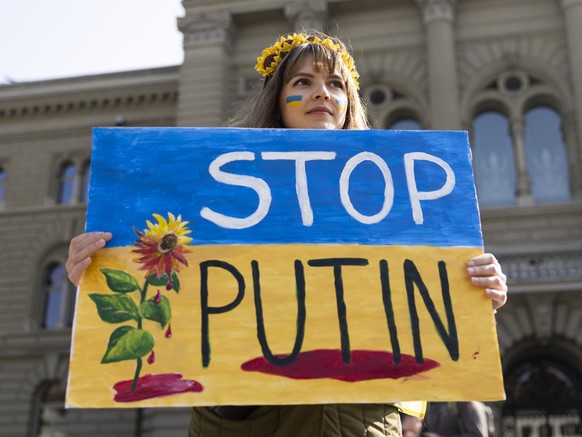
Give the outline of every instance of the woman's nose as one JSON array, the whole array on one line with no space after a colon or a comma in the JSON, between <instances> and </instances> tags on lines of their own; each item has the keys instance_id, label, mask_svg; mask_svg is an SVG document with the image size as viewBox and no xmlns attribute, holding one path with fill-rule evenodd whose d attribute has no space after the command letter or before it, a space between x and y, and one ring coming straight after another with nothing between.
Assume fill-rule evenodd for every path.
<instances>
[{"instance_id":1,"label":"woman's nose","mask_svg":"<svg viewBox=\"0 0 582 437\"><path fill-rule=\"evenodd\" d=\"M317 87L317 88L314 93L315 100L316 99L320 99L329 100L331 99L331 95L326 85L327 84L322 84Z\"/></svg>"}]
</instances>

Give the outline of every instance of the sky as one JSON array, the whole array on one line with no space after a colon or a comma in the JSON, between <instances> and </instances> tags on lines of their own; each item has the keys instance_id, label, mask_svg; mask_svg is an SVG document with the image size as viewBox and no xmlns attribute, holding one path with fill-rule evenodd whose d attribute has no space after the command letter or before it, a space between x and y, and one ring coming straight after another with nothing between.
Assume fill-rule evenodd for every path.
<instances>
[{"instance_id":1,"label":"sky","mask_svg":"<svg viewBox=\"0 0 582 437\"><path fill-rule=\"evenodd\" d=\"M185 15L180 0L0 0L0 84L23 82L177 65L183 61L182 35L177 26L177 17Z\"/></svg>"}]
</instances>

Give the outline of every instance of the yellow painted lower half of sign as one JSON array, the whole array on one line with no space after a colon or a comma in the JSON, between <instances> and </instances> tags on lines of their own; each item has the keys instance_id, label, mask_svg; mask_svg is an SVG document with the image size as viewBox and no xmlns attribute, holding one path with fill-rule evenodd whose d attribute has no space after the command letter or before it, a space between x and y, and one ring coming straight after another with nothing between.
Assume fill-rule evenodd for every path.
<instances>
[{"instance_id":1,"label":"yellow painted lower half of sign","mask_svg":"<svg viewBox=\"0 0 582 437\"><path fill-rule=\"evenodd\" d=\"M504 398L494 315L483 290L471 285L464 262L483 251L478 248L462 248L295 245L269 246L195 246L187 256L188 266L178 271L179 291L166 290L166 285L149 285L146 291L113 292L101 269L127 272L142 287L146 281L130 247L100 250L84 276L78 292L67 401L70 407L126 407L207 405L357 403L383 403L411 400L495 400ZM98 313L98 299L104 313L110 300L123 302L122 308L104 315ZM172 314L155 315L160 301Z\"/></svg>"}]
</instances>

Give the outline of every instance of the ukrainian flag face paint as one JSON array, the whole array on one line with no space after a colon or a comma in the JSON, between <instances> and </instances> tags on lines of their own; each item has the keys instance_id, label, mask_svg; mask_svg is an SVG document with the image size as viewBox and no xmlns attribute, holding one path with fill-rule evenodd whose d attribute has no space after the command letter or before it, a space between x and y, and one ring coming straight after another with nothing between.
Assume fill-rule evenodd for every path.
<instances>
[{"instance_id":1,"label":"ukrainian flag face paint","mask_svg":"<svg viewBox=\"0 0 582 437\"><path fill-rule=\"evenodd\" d=\"M338 109L338 110L342 111L346 109L347 107L347 100L342 97L338 97L336 98L336 102Z\"/></svg>"},{"instance_id":2,"label":"ukrainian flag face paint","mask_svg":"<svg viewBox=\"0 0 582 437\"><path fill-rule=\"evenodd\" d=\"M301 102L303 97L300 95L294 95L286 97L286 107L288 108L293 107L297 107L301 105Z\"/></svg>"}]
</instances>

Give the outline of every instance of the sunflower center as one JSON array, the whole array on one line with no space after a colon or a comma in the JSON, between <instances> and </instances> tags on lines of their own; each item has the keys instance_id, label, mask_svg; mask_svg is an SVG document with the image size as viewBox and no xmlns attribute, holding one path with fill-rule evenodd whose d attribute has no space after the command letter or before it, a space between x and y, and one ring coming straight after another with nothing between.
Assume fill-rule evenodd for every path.
<instances>
[{"instance_id":1,"label":"sunflower center","mask_svg":"<svg viewBox=\"0 0 582 437\"><path fill-rule=\"evenodd\" d=\"M159 248L161 252L166 253L172 251L177 245L178 241L178 237L174 234L173 235L172 233L164 235L159 245Z\"/></svg>"}]
</instances>

